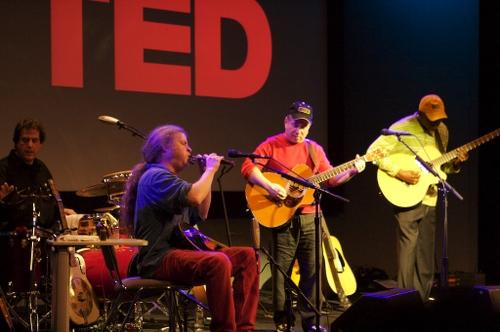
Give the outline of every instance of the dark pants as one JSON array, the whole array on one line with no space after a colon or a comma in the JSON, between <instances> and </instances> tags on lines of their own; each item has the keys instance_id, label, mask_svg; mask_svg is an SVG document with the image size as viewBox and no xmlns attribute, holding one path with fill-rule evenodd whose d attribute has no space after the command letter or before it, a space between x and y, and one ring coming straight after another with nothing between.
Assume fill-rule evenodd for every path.
<instances>
[{"instance_id":1,"label":"dark pants","mask_svg":"<svg viewBox=\"0 0 500 332\"><path fill-rule=\"evenodd\" d=\"M398 222L398 286L404 288L414 288L419 292L423 301L427 301L431 290L434 278L435 262L435 241L436 219L436 208L421 204L416 207L409 209L400 209L396 210L395 216Z\"/></svg>"},{"instance_id":2,"label":"dark pants","mask_svg":"<svg viewBox=\"0 0 500 332\"><path fill-rule=\"evenodd\" d=\"M185 285L206 285L207 298L212 320L211 325L211 331L250 331L255 329L257 309L259 298L259 269L257 256L253 248L247 247L228 247L215 251L198 251L178 249L170 250L164 258L162 265L155 274L155 278L162 279ZM235 278L231 286L231 277Z\"/></svg>"},{"instance_id":3,"label":"dark pants","mask_svg":"<svg viewBox=\"0 0 500 332\"><path fill-rule=\"evenodd\" d=\"M290 275L293 265L294 258L297 258L299 264L300 274L299 288L314 306L316 303L316 291L315 242L315 231L314 214L296 215L286 226L273 230L273 256L279 266ZM273 298L274 320L276 324L287 323L287 313L285 309L286 294L285 289L286 287L284 278L281 273L275 267L273 270ZM315 320L315 312L299 296L299 309L303 325L312 325Z\"/></svg>"}]
</instances>

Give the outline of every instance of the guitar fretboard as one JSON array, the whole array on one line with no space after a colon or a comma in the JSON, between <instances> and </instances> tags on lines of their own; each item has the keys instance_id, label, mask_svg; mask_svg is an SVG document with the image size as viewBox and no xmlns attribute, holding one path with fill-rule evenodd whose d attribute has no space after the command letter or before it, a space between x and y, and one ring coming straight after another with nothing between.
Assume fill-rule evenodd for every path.
<instances>
[{"instance_id":1,"label":"guitar fretboard","mask_svg":"<svg viewBox=\"0 0 500 332\"><path fill-rule=\"evenodd\" d=\"M313 176L307 180L315 184L319 184L350 169L354 168L355 160L350 161L337 166L331 169Z\"/></svg>"},{"instance_id":2,"label":"guitar fretboard","mask_svg":"<svg viewBox=\"0 0 500 332\"><path fill-rule=\"evenodd\" d=\"M355 167L356 158L352 160L347 162L346 162L321 173L312 176L307 180L315 184L319 184L350 169L356 168ZM384 155L383 151L379 149L376 149L358 158L367 162L372 161L383 156Z\"/></svg>"},{"instance_id":3,"label":"guitar fretboard","mask_svg":"<svg viewBox=\"0 0 500 332\"><path fill-rule=\"evenodd\" d=\"M448 162L457 157L458 150L462 150L469 151L476 148L481 145L496 137L500 135L500 128L499 128L472 141L460 147L446 153L435 159L431 163L435 166L439 166L443 164Z\"/></svg>"}]
</instances>

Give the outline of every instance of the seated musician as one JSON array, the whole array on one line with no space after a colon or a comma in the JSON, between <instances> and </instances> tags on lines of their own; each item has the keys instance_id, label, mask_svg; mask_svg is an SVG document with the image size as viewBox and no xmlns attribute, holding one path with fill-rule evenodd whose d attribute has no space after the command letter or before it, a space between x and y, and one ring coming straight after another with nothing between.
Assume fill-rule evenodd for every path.
<instances>
[{"instance_id":1,"label":"seated musician","mask_svg":"<svg viewBox=\"0 0 500 332\"><path fill-rule=\"evenodd\" d=\"M222 157L215 154L204 155L199 165L201 175L196 182L190 183L179 177L179 173L187 166L191 156L192 150L188 143L186 131L176 125L163 125L153 130L149 135L142 149L144 161L135 166L127 183L122 216L123 221L132 226L134 237L148 240L149 246L140 248L136 266L140 276L166 280L185 285L206 285L207 297L212 318L211 331L249 331L255 328L259 292L258 263L254 250L249 247L225 247L217 251L198 251L176 247L175 234L178 223L183 222L193 225L206 219L211 201L211 186L215 175L220 165ZM234 280L231 286L231 276Z\"/></svg>"},{"instance_id":2,"label":"seated musician","mask_svg":"<svg viewBox=\"0 0 500 332\"><path fill-rule=\"evenodd\" d=\"M28 234L33 225L33 205L36 211L36 223L41 236L50 236L51 233L60 229L60 225L56 222L59 218L56 203L50 192L48 181L52 176L47 166L37 157L41 150L46 137L45 131L40 122L32 119L25 119L16 124L13 135L14 147L6 157L0 160L0 230L1 234L0 241L0 252L2 266L10 268L0 275L0 284L5 290L8 282L16 278L17 290L26 290L29 277L29 262L30 246L28 242ZM66 209L66 214L75 213L70 209Z\"/></svg>"}]
</instances>

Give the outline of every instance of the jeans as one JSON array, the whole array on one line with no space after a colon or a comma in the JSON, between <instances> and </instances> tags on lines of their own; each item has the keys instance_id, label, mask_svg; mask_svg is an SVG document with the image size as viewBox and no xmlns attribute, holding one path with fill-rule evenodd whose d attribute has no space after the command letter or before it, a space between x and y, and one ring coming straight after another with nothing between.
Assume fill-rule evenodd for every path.
<instances>
[{"instance_id":1,"label":"jeans","mask_svg":"<svg viewBox=\"0 0 500 332\"><path fill-rule=\"evenodd\" d=\"M253 248L247 247L226 247L216 251L199 251L179 249L174 249L168 252L164 257L161 265L155 273L155 278L162 279L185 285L206 285L207 300L212 319L210 331L250 331L255 329L257 309L259 298L259 269L257 256ZM231 286L232 275L234 279Z\"/></svg>"},{"instance_id":2,"label":"jeans","mask_svg":"<svg viewBox=\"0 0 500 332\"><path fill-rule=\"evenodd\" d=\"M293 266L294 258L297 258L299 264L300 274L299 288L310 302L314 305L316 304L316 273L315 258L316 250L314 214L295 215L284 227L273 230L273 257L282 270L291 274ZM276 324L287 323L287 314L285 305L286 297L286 288L285 279L275 266L273 269L273 298L274 320ZM299 296L298 302L300 315L303 323L308 322L313 322L315 317L315 313L304 300ZM294 317L291 317L293 323Z\"/></svg>"}]
</instances>

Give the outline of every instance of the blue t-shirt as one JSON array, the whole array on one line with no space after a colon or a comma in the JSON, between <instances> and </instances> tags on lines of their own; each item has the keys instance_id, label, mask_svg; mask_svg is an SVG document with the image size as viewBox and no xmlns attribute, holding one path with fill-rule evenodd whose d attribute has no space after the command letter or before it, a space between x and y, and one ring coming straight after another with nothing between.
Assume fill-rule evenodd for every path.
<instances>
[{"instance_id":1,"label":"blue t-shirt","mask_svg":"<svg viewBox=\"0 0 500 332\"><path fill-rule=\"evenodd\" d=\"M144 173L139 180L136 201L134 221L134 236L148 241L149 245L140 249L137 264L138 274L143 277L152 277L167 252L175 246L174 231L180 222L185 222L193 225L202 220L197 209L189 205L187 194L191 188L192 184L185 181L169 171L162 164L148 164Z\"/></svg>"}]
</instances>

